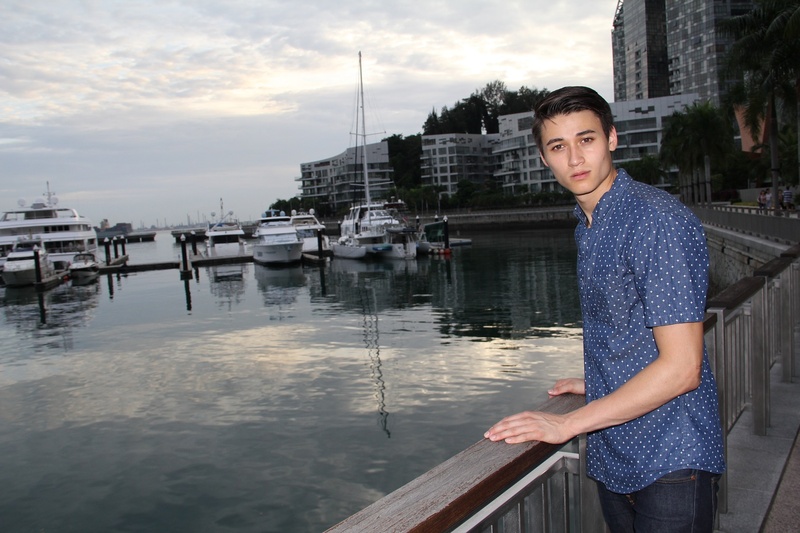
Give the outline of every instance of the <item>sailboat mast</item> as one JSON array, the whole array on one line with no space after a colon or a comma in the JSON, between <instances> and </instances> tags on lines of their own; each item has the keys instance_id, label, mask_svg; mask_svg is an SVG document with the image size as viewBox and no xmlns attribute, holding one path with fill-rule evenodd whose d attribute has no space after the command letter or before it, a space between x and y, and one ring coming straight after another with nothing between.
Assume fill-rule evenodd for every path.
<instances>
[{"instance_id":1,"label":"sailboat mast","mask_svg":"<svg viewBox=\"0 0 800 533\"><path fill-rule=\"evenodd\" d=\"M359 50L359 79L360 101L362 128L362 159L364 182L366 202L367 204L367 212L369 212L371 201L368 179L367 157L366 150L365 108L364 103L363 78L361 57L361 53Z\"/></svg>"}]
</instances>

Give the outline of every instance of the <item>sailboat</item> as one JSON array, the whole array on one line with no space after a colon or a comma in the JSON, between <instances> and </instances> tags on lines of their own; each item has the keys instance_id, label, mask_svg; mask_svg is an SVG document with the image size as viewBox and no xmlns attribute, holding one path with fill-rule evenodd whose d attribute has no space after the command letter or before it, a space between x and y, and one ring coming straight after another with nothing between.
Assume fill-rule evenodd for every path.
<instances>
[{"instance_id":1,"label":"sailboat","mask_svg":"<svg viewBox=\"0 0 800 533\"><path fill-rule=\"evenodd\" d=\"M341 238L330 246L335 257L347 258L386 257L416 258L416 244L408 246L396 237L404 234L399 230L403 227L382 202L373 202L370 193L366 143L366 128L361 54L359 51L359 106L361 115L361 134L362 142L361 159L366 203L352 207L341 223Z\"/></svg>"}]
</instances>

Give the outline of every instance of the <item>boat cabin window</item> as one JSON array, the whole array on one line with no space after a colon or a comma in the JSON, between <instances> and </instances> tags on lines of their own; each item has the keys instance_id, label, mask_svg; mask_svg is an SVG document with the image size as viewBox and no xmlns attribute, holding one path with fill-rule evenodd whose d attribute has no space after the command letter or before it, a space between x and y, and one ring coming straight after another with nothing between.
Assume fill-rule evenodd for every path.
<instances>
[{"instance_id":1,"label":"boat cabin window","mask_svg":"<svg viewBox=\"0 0 800 533\"><path fill-rule=\"evenodd\" d=\"M44 209L42 210L33 210L25 212L25 220L42 219L51 218L58 218L55 210Z\"/></svg>"}]
</instances>

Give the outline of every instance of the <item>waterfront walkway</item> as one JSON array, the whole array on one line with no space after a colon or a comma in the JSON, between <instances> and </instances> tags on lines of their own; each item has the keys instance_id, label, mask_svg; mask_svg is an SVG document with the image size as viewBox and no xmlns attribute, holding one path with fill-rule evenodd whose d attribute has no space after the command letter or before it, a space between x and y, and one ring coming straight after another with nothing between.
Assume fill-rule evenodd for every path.
<instances>
[{"instance_id":1,"label":"waterfront walkway","mask_svg":"<svg viewBox=\"0 0 800 533\"><path fill-rule=\"evenodd\" d=\"M748 409L742 414L728 437L728 512L720 515L718 531L728 533L782 533L800 530L800 444L797 437L800 429L800 383L796 377L789 383L782 382L781 363L774 365L770 373L771 387L771 421L766 436L758 436L753 433L752 412ZM800 352L800 331L795 331L795 360Z\"/></svg>"}]
</instances>

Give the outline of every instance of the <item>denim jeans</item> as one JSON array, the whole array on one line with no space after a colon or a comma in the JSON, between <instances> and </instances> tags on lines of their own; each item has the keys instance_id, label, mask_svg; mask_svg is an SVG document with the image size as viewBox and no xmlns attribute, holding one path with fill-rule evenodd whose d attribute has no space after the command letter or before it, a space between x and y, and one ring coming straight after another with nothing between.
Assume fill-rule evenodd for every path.
<instances>
[{"instance_id":1,"label":"denim jeans","mask_svg":"<svg viewBox=\"0 0 800 533\"><path fill-rule=\"evenodd\" d=\"M716 512L719 475L699 470L686 469L673 472L664 476L645 488L631 494L618 494L607 490L601 483L597 484L604 517L611 533L709 533L713 531Z\"/></svg>"}]
</instances>

